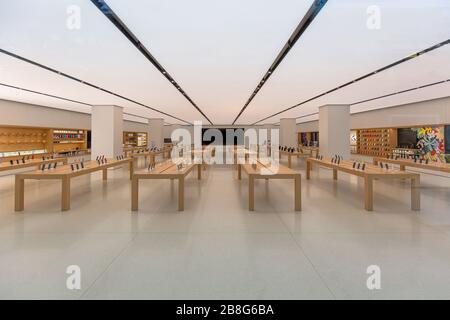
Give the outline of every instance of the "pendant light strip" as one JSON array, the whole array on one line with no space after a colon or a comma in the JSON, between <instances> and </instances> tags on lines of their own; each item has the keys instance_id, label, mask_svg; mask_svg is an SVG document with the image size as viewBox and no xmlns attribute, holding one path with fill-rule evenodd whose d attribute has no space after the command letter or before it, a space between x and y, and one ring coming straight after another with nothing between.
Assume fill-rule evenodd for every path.
<instances>
[{"instance_id":1,"label":"pendant light strip","mask_svg":"<svg viewBox=\"0 0 450 320\"><path fill-rule=\"evenodd\" d=\"M45 96L61 100L75 103L91 107L95 106L95 105L88 103L63 97L50 94L37 91L7 84L3 83L0 83L0 86L2 86L10 88L27 92ZM130 113L124 112L122 114L127 115L136 117L148 120L148 118L146 117Z\"/></svg>"},{"instance_id":2,"label":"pendant light strip","mask_svg":"<svg viewBox=\"0 0 450 320\"><path fill-rule=\"evenodd\" d=\"M280 114L298 107L304 104L331 93L372 76L376 74L384 71L394 67L402 63L409 61L418 57L424 54L437 49L441 47L450 43L450 39L444 41L418 52L396 61L388 65L350 81L332 89L320 94L280 111L262 119L252 124L253 125L271 118Z\"/></svg>"},{"instance_id":3,"label":"pendant light strip","mask_svg":"<svg viewBox=\"0 0 450 320\"><path fill-rule=\"evenodd\" d=\"M315 0L308 11L305 15L288 40L276 58L255 89L247 101L234 120L232 124L234 125L235 123L245 110L262 87L267 81L298 40L304 32L309 26L328 1L329 0Z\"/></svg>"},{"instance_id":4,"label":"pendant light strip","mask_svg":"<svg viewBox=\"0 0 450 320\"><path fill-rule=\"evenodd\" d=\"M187 94L168 72L164 68L149 51L144 45L131 31L125 24L117 15L108 5L104 0L90 0L116 27L154 66L189 102L210 124L213 124L209 118L206 115Z\"/></svg>"},{"instance_id":5,"label":"pendant light strip","mask_svg":"<svg viewBox=\"0 0 450 320\"><path fill-rule=\"evenodd\" d=\"M78 82L93 88L115 96L138 105L167 116L188 124L193 124L189 122L167 113L144 104L137 101L111 91L93 84L80 79L47 66L26 58L18 55L6 50L0 48L0 53L2 53L17 59L33 65L41 68L64 77Z\"/></svg>"}]
</instances>

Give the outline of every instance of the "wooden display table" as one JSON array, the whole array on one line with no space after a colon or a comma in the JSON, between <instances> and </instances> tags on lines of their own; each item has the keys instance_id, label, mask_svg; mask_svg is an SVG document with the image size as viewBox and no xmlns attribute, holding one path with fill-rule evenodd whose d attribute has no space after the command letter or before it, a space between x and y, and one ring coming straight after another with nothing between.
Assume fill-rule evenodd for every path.
<instances>
[{"instance_id":1,"label":"wooden display table","mask_svg":"<svg viewBox=\"0 0 450 320\"><path fill-rule=\"evenodd\" d=\"M301 174L291 169L281 165L279 165L278 170L275 170L268 165L264 165L263 163L258 160L256 163L256 168L253 167L252 164L238 164L238 179L241 180L241 173L242 169L246 172L249 178L249 186L248 205L250 211L254 211L254 185L256 179L294 179L294 191L295 199L294 203L295 207L295 211L301 211Z\"/></svg>"},{"instance_id":2,"label":"wooden display table","mask_svg":"<svg viewBox=\"0 0 450 320\"><path fill-rule=\"evenodd\" d=\"M292 168L292 157L298 157L296 158L303 157L307 158L311 156L311 154L309 153L303 153L303 151L298 152L298 151L291 152L283 150L279 150L279 154L280 160L282 155L287 155L288 159L288 167L291 168Z\"/></svg>"},{"instance_id":3,"label":"wooden display table","mask_svg":"<svg viewBox=\"0 0 450 320\"><path fill-rule=\"evenodd\" d=\"M147 151L148 149L148 147L144 146L146 147L125 147L123 148L123 152L125 156L126 157L127 157L132 154L136 152L137 151Z\"/></svg>"},{"instance_id":4,"label":"wooden display table","mask_svg":"<svg viewBox=\"0 0 450 320\"><path fill-rule=\"evenodd\" d=\"M311 157L316 157L318 155L319 151L319 147L312 147L304 146L300 146L299 149L304 152L308 152L309 153Z\"/></svg>"},{"instance_id":5,"label":"wooden display table","mask_svg":"<svg viewBox=\"0 0 450 320\"><path fill-rule=\"evenodd\" d=\"M407 159L401 158L397 159L391 159L379 157L373 157L373 165L378 165L379 162L386 163L395 164L400 166L400 170L404 171L406 167L413 167L420 168L428 170L438 171L448 173L450 173L450 164L437 162L431 162L431 161L427 164L424 162L420 163L419 161L415 162L411 159Z\"/></svg>"},{"instance_id":6,"label":"wooden display table","mask_svg":"<svg viewBox=\"0 0 450 320\"><path fill-rule=\"evenodd\" d=\"M167 162L157 165L153 171L149 171L147 170L134 173L132 178L131 199L131 211L137 211L139 206L139 180L144 179L178 179L178 210L183 212L184 208L184 181L186 176L197 166L198 170L198 180L202 179L201 178L201 164L190 164L186 165L183 169L179 170L177 169L177 165L171 161L167 161Z\"/></svg>"},{"instance_id":7,"label":"wooden display table","mask_svg":"<svg viewBox=\"0 0 450 320\"><path fill-rule=\"evenodd\" d=\"M248 162L250 158L255 159L255 160L258 159L258 155L259 156L257 151L251 150L245 148L239 147L240 148L235 148L232 150L235 164L238 164L238 156L244 156L244 161L247 162Z\"/></svg>"},{"instance_id":8,"label":"wooden display table","mask_svg":"<svg viewBox=\"0 0 450 320\"><path fill-rule=\"evenodd\" d=\"M107 163L98 165L97 161L87 161L83 163L86 168L73 171L71 170L71 166L67 165L54 169L42 171L43 170L38 170L24 173L16 174L15 181L15 211L24 211L24 183L26 179L35 180L61 180L62 189L61 200L61 210L66 211L70 210L70 183L72 178L102 170L103 172L103 180L107 180L107 169L113 167L121 166L125 164L129 164L130 172L130 180L133 174L133 162L131 158L125 158L127 159L118 160L108 159Z\"/></svg>"},{"instance_id":9,"label":"wooden display table","mask_svg":"<svg viewBox=\"0 0 450 320\"><path fill-rule=\"evenodd\" d=\"M136 159L140 157L144 157L145 159L146 162L148 157L150 161L149 163L154 164L156 163L156 156L161 155L162 155L163 159L170 158L170 150L171 152L172 148L163 148L163 149L156 151L148 151L137 153L131 153L130 156L134 159ZM167 158L166 156L167 153Z\"/></svg>"},{"instance_id":10,"label":"wooden display table","mask_svg":"<svg viewBox=\"0 0 450 320\"><path fill-rule=\"evenodd\" d=\"M420 178L419 174L411 173L406 173L408 172L392 169L382 169L374 165L366 164L365 166L365 170L353 169L353 161L343 160L338 164L332 163L330 158L321 160L313 158L307 158L307 179L310 179L310 174L313 164L323 167L327 167L333 169L333 179L337 180L338 175L337 172L340 171L358 176L364 178L365 187L364 192L364 197L365 209L368 211L373 211L373 181L376 179L411 179L411 210L420 210Z\"/></svg>"},{"instance_id":11,"label":"wooden display table","mask_svg":"<svg viewBox=\"0 0 450 320\"><path fill-rule=\"evenodd\" d=\"M67 158L56 158L52 159L48 159L46 160L38 159L33 159L25 160L24 164L20 159L18 165L14 159L13 165L11 165L9 161L5 161L0 164L0 172L14 170L26 168L30 167L34 167L38 168L42 165L53 163L61 163L65 165L67 164Z\"/></svg>"}]
</instances>

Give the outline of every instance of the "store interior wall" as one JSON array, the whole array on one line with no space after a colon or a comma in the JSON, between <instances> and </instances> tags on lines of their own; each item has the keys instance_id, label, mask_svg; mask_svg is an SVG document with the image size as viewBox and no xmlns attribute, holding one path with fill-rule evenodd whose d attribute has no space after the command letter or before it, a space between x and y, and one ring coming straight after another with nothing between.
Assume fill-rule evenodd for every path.
<instances>
[{"instance_id":1,"label":"store interior wall","mask_svg":"<svg viewBox=\"0 0 450 320\"><path fill-rule=\"evenodd\" d=\"M24 103L5 100L0 100L0 125L23 126L37 127L54 128L80 129L91 130L91 115L89 114L72 111L58 109L42 106ZM125 120L123 124L123 131L142 132L147 132L147 125L148 124Z\"/></svg>"},{"instance_id":2,"label":"store interior wall","mask_svg":"<svg viewBox=\"0 0 450 320\"><path fill-rule=\"evenodd\" d=\"M394 127L409 126L418 126L426 124L450 124L450 97L442 98L397 106L359 113L351 115L351 129L364 128ZM0 125L24 126L58 128L85 129L90 130L91 126L91 118L89 114L52 108L36 105L5 100L0 100ZM147 132L147 124L143 123L125 120L124 123L124 131L143 132ZM297 125L297 131L302 132L311 132L319 130L318 121L305 122ZM180 127L179 125L172 126L167 124L164 128L164 137L169 139L173 129ZM205 128L253 128L250 126L236 126L226 125L208 126L204 125ZM253 127L257 129L263 128L267 129L274 128L279 128L279 126L269 125ZM189 131L193 135L193 126L181 126Z\"/></svg>"},{"instance_id":3,"label":"store interior wall","mask_svg":"<svg viewBox=\"0 0 450 320\"><path fill-rule=\"evenodd\" d=\"M407 104L381 109L352 114L350 118L350 123L351 129L370 128L395 127L410 126L416 126L436 124L450 124L450 97L442 98ZM319 121L317 120L297 124L297 132L310 132L319 131Z\"/></svg>"}]
</instances>

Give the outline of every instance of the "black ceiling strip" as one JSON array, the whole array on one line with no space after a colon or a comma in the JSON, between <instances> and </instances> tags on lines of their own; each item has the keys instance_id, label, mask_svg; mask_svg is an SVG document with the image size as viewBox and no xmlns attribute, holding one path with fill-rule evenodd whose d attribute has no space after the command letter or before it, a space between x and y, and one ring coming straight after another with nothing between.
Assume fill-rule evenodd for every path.
<instances>
[{"instance_id":1,"label":"black ceiling strip","mask_svg":"<svg viewBox=\"0 0 450 320\"><path fill-rule=\"evenodd\" d=\"M162 114L188 124L192 124L189 122L172 115L149 106L132 99L128 98L124 96L90 83L82 80L44 65L28 59L8 51L0 48L0 53L2 53L33 65L44 69L75 81L104 92L115 96L130 102L134 103L151 110Z\"/></svg>"},{"instance_id":2,"label":"black ceiling strip","mask_svg":"<svg viewBox=\"0 0 450 320\"><path fill-rule=\"evenodd\" d=\"M285 112L311 101L328 94L348 86L352 84L367 78L381 72L391 68L400 64L406 62L424 54L439 48L450 43L450 39L449 39L442 42L425 49L419 52L410 55L397 61L360 77L346 83L337 87L315 96L311 98L301 102L295 105L280 111L267 117L260 120L252 124L253 125L268 119Z\"/></svg>"},{"instance_id":3,"label":"black ceiling strip","mask_svg":"<svg viewBox=\"0 0 450 320\"><path fill-rule=\"evenodd\" d=\"M392 93L383 95L382 96L378 96L374 98L367 99L352 103L349 104L349 106L353 106L359 104L376 100L396 95L413 91L433 86L441 84L448 82L450 82L450 79L446 79L448 80L444 80L424 85L408 89L407 89ZM298 119L304 118L310 116L319 114L319 112L314 112L316 113L312 113L295 118Z\"/></svg>"},{"instance_id":4,"label":"black ceiling strip","mask_svg":"<svg viewBox=\"0 0 450 320\"><path fill-rule=\"evenodd\" d=\"M181 87L174 79L163 67L156 59L131 31L119 17L115 13L108 5L104 0L90 0L119 30L151 63L155 66L157 70L163 74L169 81L190 103L193 106L198 110L205 119L207 119L210 124L213 124L209 118L206 115L187 94Z\"/></svg>"},{"instance_id":5,"label":"black ceiling strip","mask_svg":"<svg viewBox=\"0 0 450 320\"><path fill-rule=\"evenodd\" d=\"M384 95L369 99L363 100L353 103L350 104L350 106L359 104L384 98L400 94L425 88L448 82L450 81L450 79L445 80L424 85L408 89L392 93Z\"/></svg>"},{"instance_id":6,"label":"black ceiling strip","mask_svg":"<svg viewBox=\"0 0 450 320\"><path fill-rule=\"evenodd\" d=\"M235 123L245 110L262 87L267 81L297 41L312 22L325 5L328 0L315 0L286 43L283 47L278 55L255 89L247 101L234 120L232 124L234 125Z\"/></svg>"},{"instance_id":7,"label":"black ceiling strip","mask_svg":"<svg viewBox=\"0 0 450 320\"><path fill-rule=\"evenodd\" d=\"M75 103L85 105L91 107L95 105L88 103L63 97L45 93L24 88L6 84L4 83L0 83L0 85L6 87L19 90L28 92L53 98L61 100ZM148 120L148 118L143 116L138 115L125 112L122 113L126 115L142 118Z\"/></svg>"}]
</instances>

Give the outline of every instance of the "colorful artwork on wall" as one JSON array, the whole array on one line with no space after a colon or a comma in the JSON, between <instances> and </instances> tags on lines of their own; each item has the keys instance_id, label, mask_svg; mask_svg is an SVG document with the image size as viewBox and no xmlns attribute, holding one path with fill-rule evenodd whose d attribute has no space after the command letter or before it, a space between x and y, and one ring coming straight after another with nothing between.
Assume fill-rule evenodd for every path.
<instances>
[{"instance_id":1,"label":"colorful artwork on wall","mask_svg":"<svg viewBox=\"0 0 450 320\"><path fill-rule=\"evenodd\" d=\"M434 161L440 161L445 162L444 134L444 127L423 127L411 129L416 132L418 140L417 147L419 149L419 153L425 158Z\"/></svg>"}]
</instances>

